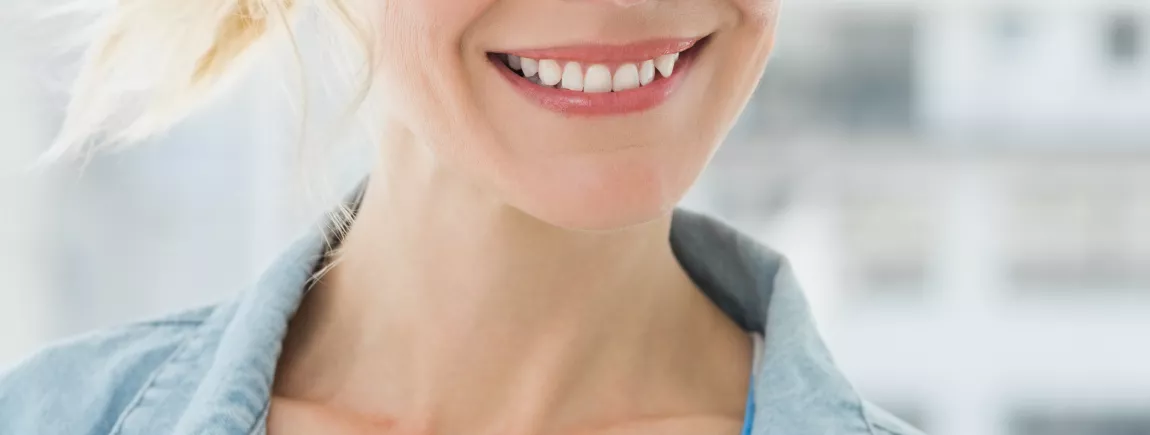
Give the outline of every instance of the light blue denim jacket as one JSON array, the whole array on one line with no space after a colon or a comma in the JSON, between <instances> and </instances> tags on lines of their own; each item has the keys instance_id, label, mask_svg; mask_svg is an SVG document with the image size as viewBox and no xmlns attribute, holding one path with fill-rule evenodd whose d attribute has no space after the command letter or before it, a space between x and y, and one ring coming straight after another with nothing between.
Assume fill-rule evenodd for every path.
<instances>
[{"instance_id":1,"label":"light blue denim jacket","mask_svg":"<svg viewBox=\"0 0 1150 435\"><path fill-rule=\"evenodd\" d=\"M231 302L85 336L49 347L0 377L0 435L238 435L263 434L276 365L288 324L304 295L306 283L325 251L327 232L317 230L295 243L262 277L255 286ZM671 241L678 260L703 291L744 330L762 332L766 342L752 388L754 435L913 435L919 432L860 398L837 368L819 336L804 297L784 258L711 218L680 210L673 217Z\"/></svg>"}]
</instances>

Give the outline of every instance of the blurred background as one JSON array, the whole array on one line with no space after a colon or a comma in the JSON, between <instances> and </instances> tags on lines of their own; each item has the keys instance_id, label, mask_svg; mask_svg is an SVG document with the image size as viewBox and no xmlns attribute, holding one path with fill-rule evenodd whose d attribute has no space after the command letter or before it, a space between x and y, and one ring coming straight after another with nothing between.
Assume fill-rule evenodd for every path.
<instances>
[{"instance_id":1,"label":"blurred background","mask_svg":"<svg viewBox=\"0 0 1150 435\"><path fill-rule=\"evenodd\" d=\"M760 87L735 131L684 205L716 214L788 255L808 291L822 329L843 368L867 396L935 435L1150 435L1150 0L785 0L777 50ZM0 351L0 368L58 337L220 300L243 289L314 218L318 208L300 204L298 174L283 121L286 103L274 84L275 68L259 67L237 91L153 143L31 176L20 170L46 146L59 122L66 95L44 77L67 74L75 59L37 54L25 39L0 31ZM360 176L355 162L337 168L334 184L353 182Z\"/></svg>"}]
</instances>

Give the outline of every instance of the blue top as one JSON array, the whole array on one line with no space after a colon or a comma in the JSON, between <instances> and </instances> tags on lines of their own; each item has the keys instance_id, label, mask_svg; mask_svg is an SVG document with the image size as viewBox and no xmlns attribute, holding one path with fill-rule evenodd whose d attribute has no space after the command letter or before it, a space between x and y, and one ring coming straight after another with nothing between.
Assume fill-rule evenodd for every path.
<instances>
[{"instance_id":1,"label":"blue top","mask_svg":"<svg viewBox=\"0 0 1150 435\"><path fill-rule=\"evenodd\" d=\"M46 348L0 377L0 434L79 435L265 435L266 418L277 361L289 322L302 300L306 283L324 253L327 231L317 230L306 235L276 261L253 287L230 302L83 336ZM915 435L917 431L861 398L837 368L817 332L804 297L785 259L716 220L681 210L674 215L670 241L680 263L707 296L745 330L762 334L764 339L748 402L745 435Z\"/></svg>"}]
</instances>

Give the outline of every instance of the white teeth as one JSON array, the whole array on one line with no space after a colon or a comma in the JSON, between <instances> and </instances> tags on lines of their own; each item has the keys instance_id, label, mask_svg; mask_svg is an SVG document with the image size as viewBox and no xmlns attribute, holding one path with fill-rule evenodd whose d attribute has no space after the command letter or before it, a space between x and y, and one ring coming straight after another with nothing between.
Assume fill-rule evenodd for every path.
<instances>
[{"instance_id":1,"label":"white teeth","mask_svg":"<svg viewBox=\"0 0 1150 435\"><path fill-rule=\"evenodd\" d=\"M520 63L524 76L527 77L535 76L539 71L539 61L535 59L527 58L520 58Z\"/></svg>"},{"instance_id":2,"label":"white teeth","mask_svg":"<svg viewBox=\"0 0 1150 435\"><path fill-rule=\"evenodd\" d=\"M583 82L584 76L581 65L577 62L568 62L563 70L561 87L565 89L576 91L584 91L584 84Z\"/></svg>"},{"instance_id":3,"label":"white teeth","mask_svg":"<svg viewBox=\"0 0 1150 435\"><path fill-rule=\"evenodd\" d=\"M582 64L573 61L562 64L558 60L548 59L538 60L508 54L506 58L508 66L514 70L522 72L523 76L533 83L548 87L558 87L563 89L593 93L620 92L634 89L651 84L658 76L671 77L681 53L674 53L637 63L622 63L613 74L608 66L601 64L591 65L584 70Z\"/></svg>"},{"instance_id":4,"label":"white teeth","mask_svg":"<svg viewBox=\"0 0 1150 435\"><path fill-rule=\"evenodd\" d=\"M613 82L613 90L617 92L638 88L640 85L640 81L639 70L635 64L624 64L619 68L615 74ZM588 81L590 81L590 72L588 72Z\"/></svg>"},{"instance_id":5,"label":"white teeth","mask_svg":"<svg viewBox=\"0 0 1150 435\"><path fill-rule=\"evenodd\" d=\"M595 64L589 67L585 75L584 84L584 92L591 93L599 93L610 92L612 89L612 75L610 69L604 65Z\"/></svg>"},{"instance_id":6,"label":"white teeth","mask_svg":"<svg viewBox=\"0 0 1150 435\"><path fill-rule=\"evenodd\" d=\"M675 64L679 56L678 52L673 54L664 55L655 59L655 65L658 71L665 77L670 77L673 72Z\"/></svg>"},{"instance_id":7,"label":"white teeth","mask_svg":"<svg viewBox=\"0 0 1150 435\"><path fill-rule=\"evenodd\" d=\"M553 86L560 83L563 77L563 72L557 62L553 60L540 60L538 67L538 73L542 84L549 86Z\"/></svg>"},{"instance_id":8,"label":"white teeth","mask_svg":"<svg viewBox=\"0 0 1150 435\"><path fill-rule=\"evenodd\" d=\"M655 79L656 69L654 60L644 61L639 69L639 81L640 85L645 86L651 83Z\"/></svg>"}]
</instances>

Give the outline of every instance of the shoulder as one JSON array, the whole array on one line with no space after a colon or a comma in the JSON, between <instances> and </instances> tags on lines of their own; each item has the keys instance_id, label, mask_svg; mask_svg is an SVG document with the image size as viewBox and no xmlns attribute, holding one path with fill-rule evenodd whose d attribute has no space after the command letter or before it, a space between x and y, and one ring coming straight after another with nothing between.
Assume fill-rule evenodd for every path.
<instances>
[{"instance_id":1,"label":"shoulder","mask_svg":"<svg viewBox=\"0 0 1150 435\"><path fill-rule=\"evenodd\" d=\"M54 344L40 351L5 373L0 373L0 433L25 433L93 435L110 433L121 413L128 408L152 376L216 310L215 306L183 312L166 317L88 334Z\"/></svg>"}]
</instances>

